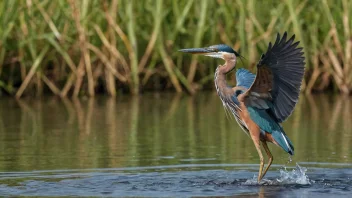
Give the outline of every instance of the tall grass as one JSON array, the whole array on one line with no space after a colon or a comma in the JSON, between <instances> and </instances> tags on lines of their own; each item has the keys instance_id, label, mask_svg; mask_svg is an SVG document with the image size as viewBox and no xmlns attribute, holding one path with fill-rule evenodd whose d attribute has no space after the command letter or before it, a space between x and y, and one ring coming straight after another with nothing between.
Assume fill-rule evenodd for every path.
<instances>
[{"instance_id":1,"label":"tall grass","mask_svg":"<svg viewBox=\"0 0 352 198\"><path fill-rule=\"evenodd\" d=\"M173 89L179 92L194 93L198 90L212 86L213 71L219 62L178 53L177 49L206 46L219 43L225 43L239 50L247 59L242 67L246 67L254 71L256 63L261 53L265 52L268 42L274 40L277 32L287 31L291 34L295 34L304 49L307 60L307 69L303 87L306 92L332 90L348 94L352 89L352 67L351 63L352 43L351 29L352 25L352 2L348 0L336 1L312 1L304 0L298 1L288 0L282 1L228 0L206 1L195 0L183 1L149 0L142 1L130 0L85 0L77 1L24 0L20 1L0 1L0 90L18 98L24 95L39 95L48 91L63 97L70 95L74 96L85 95L93 96L98 92L114 96L122 92L136 94L144 90L156 90Z\"/></svg>"}]
</instances>

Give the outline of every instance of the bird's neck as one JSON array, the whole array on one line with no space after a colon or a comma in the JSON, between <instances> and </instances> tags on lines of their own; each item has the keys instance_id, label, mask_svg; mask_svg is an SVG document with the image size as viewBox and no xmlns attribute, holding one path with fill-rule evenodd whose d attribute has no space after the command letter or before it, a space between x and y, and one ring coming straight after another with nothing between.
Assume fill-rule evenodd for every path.
<instances>
[{"instance_id":1,"label":"bird's neck","mask_svg":"<svg viewBox=\"0 0 352 198\"><path fill-rule=\"evenodd\" d=\"M236 58L235 54L230 53L226 53L223 55L224 61L225 59L225 64L222 66L217 69L219 69L219 73L227 74L228 73L233 69L234 69L237 62L237 58Z\"/></svg>"},{"instance_id":2,"label":"bird's neck","mask_svg":"<svg viewBox=\"0 0 352 198\"><path fill-rule=\"evenodd\" d=\"M220 97L223 97L227 95L231 95L232 93L232 88L227 84L226 79L226 74L230 72L231 70L235 68L236 62L236 56L234 55L228 54L230 55L225 56L225 64L222 66L218 66L215 73L215 85L217 92Z\"/></svg>"},{"instance_id":3,"label":"bird's neck","mask_svg":"<svg viewBox=\"0 0 352 198\"><path fill-rule=\"evenodd\" d=\"M229 93L232 91L231 87L227 84L226 79L226 73L222 72L221 67L223 66L219 66L216 70L214 78L216 90L219 96L222 98L232 93Z\"/></svg>"}]
</instances>

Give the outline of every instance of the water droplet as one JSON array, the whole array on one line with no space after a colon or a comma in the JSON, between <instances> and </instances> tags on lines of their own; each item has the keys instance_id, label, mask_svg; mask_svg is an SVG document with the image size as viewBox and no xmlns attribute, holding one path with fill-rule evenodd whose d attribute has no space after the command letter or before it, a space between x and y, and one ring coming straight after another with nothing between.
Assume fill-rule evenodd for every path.
<instances>
[{"instance_id":1,"label":"water droplet","mask_svg":"<svg viewBox=\"0 0 352 198\"><path fill-rule=\"evenodd\" d=\"M285 166L291 163L292 161L291 155L288 156L288 160L285 165Z\"/></svg>"}]
</instances>

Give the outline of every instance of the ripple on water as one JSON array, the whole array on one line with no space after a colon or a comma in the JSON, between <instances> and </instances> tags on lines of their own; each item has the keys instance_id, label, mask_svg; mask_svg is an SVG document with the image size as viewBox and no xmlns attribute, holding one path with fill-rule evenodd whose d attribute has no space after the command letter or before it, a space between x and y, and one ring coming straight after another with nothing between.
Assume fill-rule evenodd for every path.
<instances>
[{"instance_id":1,"label":"ripple on water","mask_svg":"<svg viewBox=\"0 0 352 198\"><path fill-rule=\"evenodd\" d=\"M296 167L288 168L281 168L274 166L264 179L258 185L256 175L256 165L239 168L239 165L228 165L229 170L225 170L226 168L214 165L213 167L201 165L197 166L182 166L159 167L162 171L157 171L158 167L142 167L133 169L105 169L83 170L47 171L12 173L0 173L0 194L7 196L16 196L20 195L35 196L148 196L152 197L159 196L180 196L184 197L191 196L220 196L243 195L259 195L285 197L314 196L348 196L351 192L352 180L350 176L352 174L352 170L347 168L306 168L302 167L297 164ZM275 167L279 168L277 172Z\"/></svg>"}]
</instances>

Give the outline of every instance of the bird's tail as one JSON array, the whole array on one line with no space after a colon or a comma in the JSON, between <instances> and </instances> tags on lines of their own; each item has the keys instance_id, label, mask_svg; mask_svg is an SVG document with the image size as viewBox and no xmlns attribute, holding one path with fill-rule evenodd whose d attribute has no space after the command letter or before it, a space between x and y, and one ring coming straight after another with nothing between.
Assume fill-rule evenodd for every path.
<instances>
[{"instance_id":1,"label":"bird's tail","mask_svg":"<svg viewBox=\"0 0 352 198\"><path fill-rule=\"evenodd\" d=\"M294 148L292 143L288 137L286 136L285 132L281 131L273 131L272 136L279 145L281 147L288 153L291 155L294 155Z\"/></svg>"}]
</instances>

